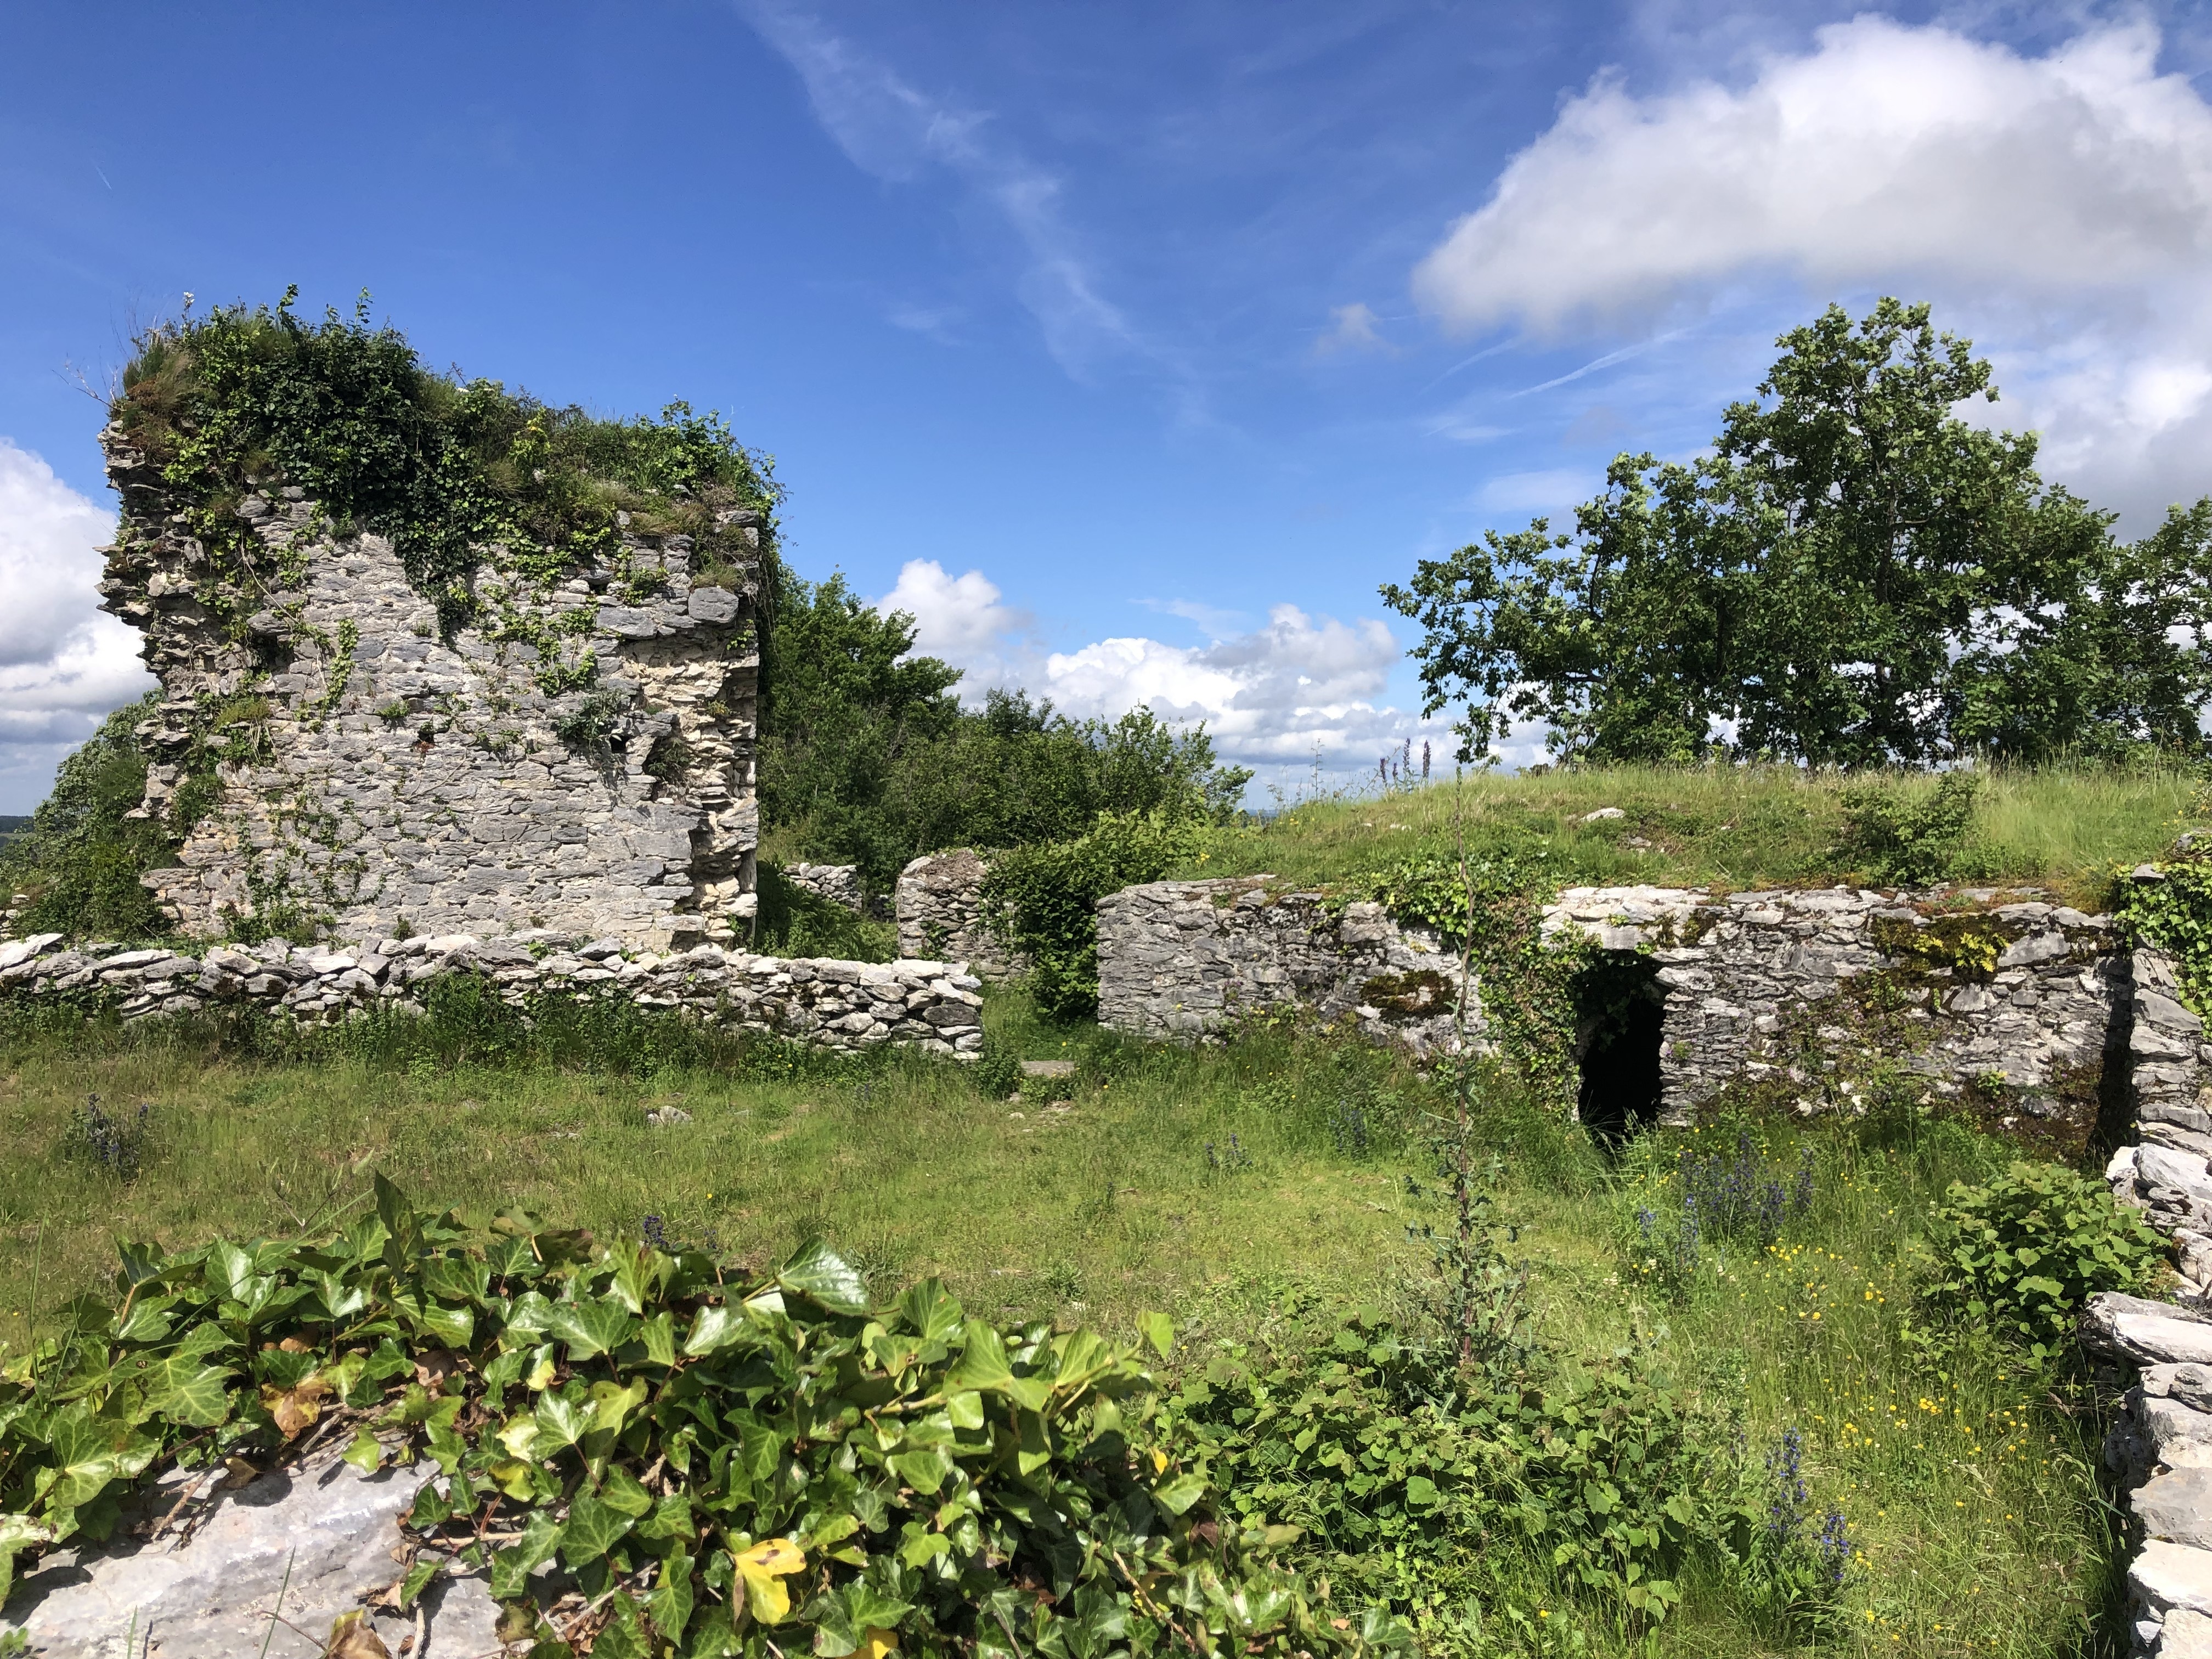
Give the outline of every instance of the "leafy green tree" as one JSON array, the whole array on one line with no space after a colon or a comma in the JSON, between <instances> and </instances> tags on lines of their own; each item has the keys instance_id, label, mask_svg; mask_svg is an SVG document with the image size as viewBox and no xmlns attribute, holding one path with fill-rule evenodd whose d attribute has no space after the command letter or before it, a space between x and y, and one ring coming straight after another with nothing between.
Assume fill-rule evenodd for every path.
<instances>
[{"instance_id":1,"label":"leafy green tree","mask_svg":"<svg viewBox=\"0 0 2212 1659\"><path fill-rule=\"evenodd\" d=\"M161 695L158 690L108 715L94 735L62 763L52 793L36 810L27 829L9 841L0 854L0 878L33 900L20 924L22 932L60 932L76 938L142 938L167 932L169 923L138 878L172 861L175 848L161 823L132 816L142 805L148 763L134 733L137 725L152 716Z\"/></svg>"},{"instance_id":2,"label":"leafy green tree","mask_svg":"<svg viewBox=\"0 0 2212 1659\"><path fill-rule=\"evenodd\" d=\"M1974 426L1955 411L1997 393L1970 343L1933 330L1927 308L1885 299L1856 323L1838 307L1788 334L1755 399L1729 405L1709 457L1662 465L1648 453L1616 458L1602 495L1577 509L1573 534L1554 534L1545 520L1420 564L1410 586L1385 585L1382 598L1426 630L1416 652L1430 712L1463 703L1462 759L1474 759L1519 721L1542 721L1563 758L1680 762L1723 744L1738 752L1838 765L1923 764L1974 750L2035 759L2064 748L2106 753L2144 745L2202 749L2196 718L2212 692L2201 635L2212 507L2177 512L2160 533L2130 548L2114 543L2106 515L2038 477L2035 438Z\"/></svg>"}]
</instances>

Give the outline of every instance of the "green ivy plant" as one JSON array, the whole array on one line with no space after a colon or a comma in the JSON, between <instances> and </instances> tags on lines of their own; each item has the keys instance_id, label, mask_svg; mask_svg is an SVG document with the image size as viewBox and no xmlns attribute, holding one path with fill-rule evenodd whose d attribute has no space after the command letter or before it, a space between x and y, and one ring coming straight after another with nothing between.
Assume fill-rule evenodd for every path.
<instances>
[{"instance_id":1,"label":"green ivy plant","mask_svg":"<svg viewBox=\"0 0 2212 1659\"><path fill-rule=\"evenodd\" d=\"M2154 945L2174 957L2182 1000L2202 1016L2212 1012L2212 857L2193 852L2166 860L2156 866L2161 878L2154 881L2125 880L2124 872L2115 872L2115 917L2132 942Z\"/></svg>"},{"instance_id":2,"label":"green ivy plant","mask_svg":"<svg viewBox=\"0 0 2212 1659\"><path fill-rule=\"evenodd\" d=\"M1089 1334L975 1320L933 1279L878 1308L855 1271L817 1242L763 1279L737 1274L697 1251L556 1231L514 1212L482 1229L417 1211L379 1177L374 1213L307 1239L218 1241L183 1253L126 1244L112 1297L83 1296L64 1310L62 1328L0 1364L0 1597L17 1554L109 1532L132 1486L172 1461L208 1470L234 1458L260 1467L310 1443L337 1443L365 1472L397 1463L422 1475L410 1523L489 1582L538 1656L823 1656L958 1651L995 1657L1326 1653L1361 1646L1272 1555L1285 1539L1222 1509L1203 1457L1164 1450L1146 1425L1153 1380L1137 1352ZM410 1599L441 1568L427 1554L400 1587ZM1167 1325L1146 1322L1164 1352Z\"/></svg>"}]
</instances>

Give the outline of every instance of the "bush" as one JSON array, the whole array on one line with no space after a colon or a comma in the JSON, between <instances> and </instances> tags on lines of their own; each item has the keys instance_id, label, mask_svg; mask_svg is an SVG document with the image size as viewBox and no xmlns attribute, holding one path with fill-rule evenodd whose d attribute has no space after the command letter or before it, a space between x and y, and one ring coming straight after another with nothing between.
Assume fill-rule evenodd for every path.
<instances>
[{"instance_id":1,"label":"bush","mask_svg":"<svg viewBox=\"0 0 2212 1659\"><path fill-rule=\"evenodd\" d=\"M76 938L140 939L167 933L170 925L138 877L173 861L174 846L161 823L128 816L142 805L148 763L134 733L137 725L153 715L162 694L158 690L109 714L94 735L62 762L53 789L22 832L9 840L0 857L0 878L31 895L32 902L17 925L23 933L52 931Z\"/></svg>"},{"instance_id":2,"label":"bush","mask_svg":"<svg viewBox=\"0 0 2212 1659\"><path fill-rule=\"evenodd\" d=\"M785 878L781 866L763 860L757 867L757 927L756 949L763 953L788 958L817 957L867 962L890 962L897 957L896 927L892 923L873 920Z\"/></svg>"},{"instance_id":3,"label":"bush","mask_svg":"<svg viewBox=\"0 0 2212 1659\"><path fill-rule=\"evenodd\" d=\"M2116 918L2135 942L2151 945L2174 956L2183 1000L2201 1014L2212 1009L2212 859L2199 852L2160 862L2163 880L2122 882L2114 907Z\"/></svg>"},{"instance_id":4,"label":"bush","mask_svg":"<svg viewBox=\"0 0 2212 1659\"><path fill-rule=\"evenodd\" d=\"M1006 1099L1020 1088L1024 1075L1018 1050L994 1035L988 1035L970 1074L978 1090L988 1098Z\"/></svg>"},{"instance_id":5,"label":"bush","mask_svg":"<svg viewBox=\"0 0 2212 1659\"><path fill-rule=\"evenodd\" d=\"M1864 870L1879 880L1914 886L1935 884L1951 876L1966 843L1981 780L1971 772L1954 771L1939 777L1932 791L1909 790L1889 780L1868 780L1847 785L1841 795L1846 832L1838 853L1863 860Z\"/></svg>"},{"instance_id":6,"label":"bush","mask_svg":"<svg viewBox=\"0 0 2212 1659\"><path fill-rule=\"evenodd\" d=\"M2118 1204L2100 1181L2060 1166L2017 1162L1984 1187L1954 1183L1925 1239L1930 1259L1921 1295L1924 1306L1945 1319L1972 1321L2041 1358L2055 1356L2070 1346L2074 1317L2090 1295L2106 1291L2143 1292L2156 1284L2165 1262L2166 1244L2133 1209Z\"/></svg>"},{"instance_id":7,"label":"bush","mask_svg":"<svg viewBox=\"0 0 2212 1659\"><path fill-rule=\"evenodd\" d=\"M380 1178L373 1215L313 1239L222 1241L179 1255L126 1244L113 1302L81 1297L67 1310L68 1328L0 1372L0 1599L17 1553L111 1532L123 1494L171 1462L272 1461L336 1412L357 1420L345 1457L366 1472L398 1465L422 1472L410 1524L478 1567L538 1656L743 1655L965 1652L978 1655L1329 1654L1362 1643L1319 1614L1302 1584L1273 1562L1269 1534L1221 1511L1205 1472L1146 1443L1141 1427L1153 1383L1135 1352L1085 1333L976 1321L933 1279L878 1308L854 1269L817 1243L769 1277L752 1279L696 1252L552 1230L514 1212L480 1230L415 1211ZM554 1613L540 1568L555 1559L592 1607ZM427 1555L402 1587L410 1601L442 1569ZM495 1502L506 1547L481 1543Z\"/></svg>"},{"instance_id":8,"label":"bush","mask_svg":"<svg viewBox=\"0 0 2212 1659\"><path fill-rule=\"evenodd\" d=\"M1509 1616L1516 1601L1593 1600L1632 1627L1660 1622L1681 1599L1681 1579L1692 1565L1755 1573L1763 1582L1809 1587L1821 1577L1818 1541L1801 1525L1806 1497L1790 1468L1790 1490L1778 1496L1772 1469L1754 1468L1735 1447L1736 1433L1656 1370L1643 1350L1577 1364L1537 1350L1523 1366L1461 1370L1377 1316L1334 1321L1296 1317L1264 1345L1224 1346L1170 1402L1173 1427L1206 1453L1231 1511L1254 1525L1263 1516L1303 1528L1293 1559L1364 1601L1412 1615L1425 1635L1472 1597Z\"/></svg>"},{"instance_id":9,"label":"bush","mask_svg":"<svg viewBox=\"0 0 2212 1659\"><path fill-rule=\"evenodd\" d=\"M1035 995L1040 1009L1054 1018L1073 1019L1096 1013L1098 996L1097 901L1127 886L1158 880L1176 864L1194 853L1200 830L1191 819L1156 813L1102 814L1088 833L1074 840L1013 848L995 857L982 885L982 912L987 923L1002 940L1030 958Z\"/></svg>"}]
</instances>

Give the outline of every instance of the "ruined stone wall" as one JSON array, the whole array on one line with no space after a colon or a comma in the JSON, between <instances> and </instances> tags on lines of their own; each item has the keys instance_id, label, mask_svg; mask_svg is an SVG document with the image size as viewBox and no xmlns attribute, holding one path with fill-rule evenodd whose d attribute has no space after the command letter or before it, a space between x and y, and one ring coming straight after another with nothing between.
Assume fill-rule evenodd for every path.
<instances>
[{"instance_id":1,"label":"ruined stone wall","mask_svg":"<svg viewBox=\"0 0 2212 1659\"><path fill-rule=\"evenodd\" d=\"M1788 1065L1781 1035L1790 1018L1810 1016L1850 977L1887 969L1897 977L1895 990L1915 1003L1905 1017L1924 1026L1925 1041L1899 1058L1905 1066L1949 1084L2000 1075L2031 1114L2057 1109L2045 1091L2074 1085L2102 1069L2117 1009L2124 1009L2127 965L2110 918L2031 900L1980 908L2002 895L1984 890L1918 896L1852 889L1744 893L1717 900L1696 890L1638 887L1565 890L1545 912L1545 932L1557 938L1575 928L1605 950L1650 948L1666 994L1662 1056L1665 1115L1678 1121L1733 1079L1771 1077Z\"/></svg>"},{"instance_id":2,"label":"ruined stone wall","mask_svg":"<svg viewBox=\"0 0 2212 1659\"><path fill-rule=\"evenodd\" d=\"M919 856L904 867L895 886L894 903L900 953L967 961L976 974L991 983L1008 981L1027 972L1031 964L1020 953L1009 951L984 925L981 916L981 885L988 867L986 860L973 849L958 849Z\"/></svg>"},{"instance_id":3,"label":"ruined stone wall","mask_svg":"<svg viewBox=\"0 0 2212 1659\"><path fill-rule=\"evenodd\" d=\"M1263 877L1163 882L1127 888L1098 902L1100 1023L1135 1036L1189 1042L1219 1030L1242 1016L1292 1002L1310 1007L1327 1021L1350 1018L1370 1039L1398 1042L1423 1053L1452 1047L1459 963L1426 931L1401 927L1376 903L1355 903L1333 912L1320 893L1272 893ZM1480 1009L1470 1009L1470 1038L1480 1042Z\"/></svg>"},{"instance_id":4,"label":"ruined stone wall","mask_svg":"<svg viewBox=\"0 0 2212 1659\"><path fill-rule=\"evenodd\" d=\"M529 933L488 940L465 934L376 940L356 950L295 946L276 939L247 947L214 945L201 950L75 948L53 933L0 945L0 996L111 1008L127 1020L241 1007L305 1024L332 1024L376 1009L421 1014L425 987L442 976L471 974L487 977L508 1005L526 1011L546 997L625 1000L641 1008L674 1011L728 1029L854 1051L899 1043L951 1058L973 1058L982 1042L979 982L951 963L908 960L888 964L757 957L705 943L673 954L634 950L613 936L592 940Z\"/></svg>"},{"instance_id":5,"label":"ruined stone wall","mask_svg":"<svg viewBox=\"0 0 2212 1659\"><path fill-rule=\"evenodd\" d=\"M383 537L335 524L297 489L242 499L234 509L259 545L248 572L218 573L144 458L112 426L102 438L124 514L101 586L104 607L144 632L144 660L162 682L163 703L139 733L152 757L144 811L191 822L176 867L146 878L173 920L193 935L325 927L339 940L369 940L398 932L505 933L543 927L653 948L732 938L753 906L759 561L695 583L690 538L629 534L607 565L544 589L489 548L473 580L474 619L448 632ZM732 510L726 522L757 550L759 515Z\"/></svg>"},{"instance_id":6,"label":"ruined stone wall","mask_svg":"<svg viewBox=\"0 0 2212 1659\"><path fill-rule=\"evenodd\" d=\"M879 908L871 904L857 866L838 866L799 862L782 866L783 878L793 885L864 917L879 914Z\"/></svg>"}]
</instances>

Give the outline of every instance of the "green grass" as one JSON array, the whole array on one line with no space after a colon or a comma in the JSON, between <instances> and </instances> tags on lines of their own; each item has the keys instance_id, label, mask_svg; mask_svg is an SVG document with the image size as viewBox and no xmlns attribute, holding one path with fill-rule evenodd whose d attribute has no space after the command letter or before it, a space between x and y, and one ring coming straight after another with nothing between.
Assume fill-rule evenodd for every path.
<instances>
[{"instance_id":1,"label":"green grass","mask_svg":"<svg viewBox=\"0 0 2212 1659\"><path fill-rule=\"evenodd\" d=\"M1310 801L1252 826L1218 832L1180 876L1271 873L1303 886L1334 884L1417 852L1450 845L1459 826L1476 848L1543 852L1559 885L1649 883L1742 890L1765 886L1806 887L1867 878L1844 849L1841 777L1782 768L1665 769L1620 768L1513 776L1483 775L1365 798ZM2155 857L2191 822L2192 778L2182 770L2054 768L1988 773L1977 807L1975 825L1954 873L1962 880L2048 886L2075 902L2101 906L2115 869ZM1893 787L1913 792L1932 789L1929 779L1899 777ZM1608 805L1626 817L1584 824L1583 815Z\"/></svg>"},{"instance_id":2,"label":"green grass","mask_svg":"<svg viewBox=\"0 0 2212 1659\"><path fill-rule=\"evenodd\" d=\"M818 1231L860 1264L880 1293L933 1272L979 1312L1086 1323L1126 1335L1146 1308L1176 1315L1185 1364L1255 1327L1287 1293L1390 1307L1426 1260L1405 1230L1431 1218L1432 1171L1413 1142L1437 1090L1390 1057L1288 1031L1258 1030L1197 1053L1139 1046L1037 1020L1020 996L997 995L987 1012L994 1032L1028 1055L1079 1061L1073 1098L1053 1104L987 1100L957 1067L894 1056L824 1065L777 1049L657 1069L467 1065L428 1045L301 1062L255 1058L191 1030L0 1030L0 1318L12 1337L105 1274L117 1235L190 1245L216 1234L290 1233L359 1201L372 1169L429 1203L479 1214L520 1203L561 1224L632 1233L650 1213L672 1234L763 1262ZM1803 1131L1823 1169L1817 1203L1773 1250L1712 1255L1686 1301L1662 1297L1638 1268L1634 1211L1665 1202L1665 1174L1679 1149L1736 1129L1645 1139L1613 1164L1568 1126L1494 1091L1478 1113L1477 1138L1508 1164L1499 1201L1530 1267L1544 1340L1564 1352L1602 1355L1638 1340L1708 1405L1738 1407L1753 1448L1802 1428L1816 1503L1847 1512L1864 1559L1847 1595L1848 1633L1809 1650L1762 1637L1722 1584L1696 1583L1678 1616L1642 1638L1530 1581L1525 1598L1549 1645L1439 1646L1437 1651L1749 1656L1788 1651L2008 1656L2102 1653L2089 1632L2111 1598L2112 1547L2092 1468L2101 1425L2080 1400L1974 1348L1938 1364L1907 1343L1911 1240L1950 1181L1985 1171L2005 1151L1962 1127L1920 1123ZM72 1152L71 1116L93 1092L114 1107L153 1102L144 1168L125 1183ZM1758 1123L1776 1158L1795 1161L1797 1129ZM692 1122L649 1127L646 1109L676 1103Z\"/></svg>"}]
</instances>

